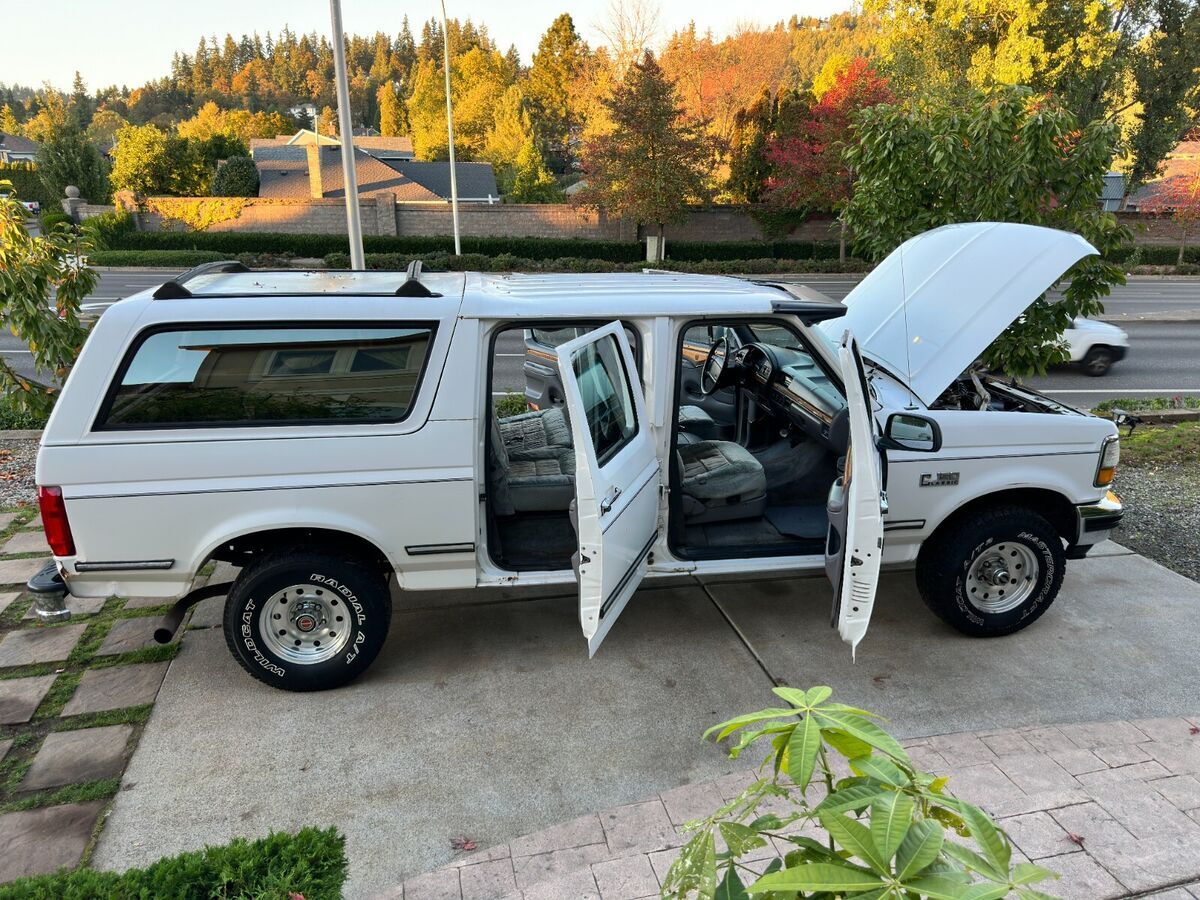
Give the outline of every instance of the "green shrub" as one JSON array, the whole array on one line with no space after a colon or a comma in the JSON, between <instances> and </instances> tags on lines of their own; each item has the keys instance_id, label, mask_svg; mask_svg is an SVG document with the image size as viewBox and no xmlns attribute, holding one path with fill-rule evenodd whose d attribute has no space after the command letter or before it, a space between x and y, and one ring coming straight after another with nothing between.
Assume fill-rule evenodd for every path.
<instances>
[{"instance_id":1,"label":"green shrub","mask_svg":"<svg viewBox=\"0 0 1200 900\"><path fill-rule=\"evenodd\" d=\"M213 197L257 197L259 189L259 176L254 161L248 156L231 156L219 167L213 179L210 192Z\"/></svg>"},{"instance_id":2,"label":"green shrub","mask_svg":"<svg viewBox=\"0 0 1200 900\"><path fill-rule=\"evenodd\" d=\"M501 418L505 418L522 414L528 411L528 405L523 393L510 392L494 399L494 407L495 415Z\"/></svg>"},{"instance_id":3,"label":"green shrub","mask_svg":"<svg viewBox=\"0 0 1200 900\"><path fill-rule=\"evenodd\" d=\"M1139 245L1125 245L1109 255L1112 260L1131 268L1138 265L1174 266L1178 258L1178 245L1149 245L1141 244ZM1185 248L1185 263L1200 263L1200 246Z\"/></svg>"},{"instance_id":4,"label":"green shrub","mask_svg":"<svg viewBox=\"0 0 1200 900\"><path fill-rule=\"evenodd\" d=\"M17 162L0 166L0 180L9 180L12 184L12 189L19 199L25 201L39 201L43 212L53 212L61 209L61 197L52 192L43 184L35 167L25 162Z\"/></svg>"},{"instance_id":5,"label":"green shrub","mask_svg":"<svg viewBox=\"0 0 1200 900\"><path fill-rule=\"evenodd\" d=\"M132 215L125 209L119 208L112 211L85 219L81 226L98 250L109 250L120 249L120 244L127 235L135 233L136 224Z\"/></svg>"},{"instance_id":6,"label":"green shrub","mask_svg":"<svg viewBox=\"0 0 1200 900\"><path fill-rule=\"evenodd\" d=\"M58 225L64 224L69 225L73 224L71 217L61 212L45 211L41 214L40 221L40 228L42 233L46 233Z\"/></svg>"},{"instance_id":7,"label":"green shrub","mask_svg":"<svg viewBox=\"0 0 1200 900\"><path fill-rule=\"evenodd\" d=\"M13 402L13 398L5 394L0 394L0 430L35 430L44 428L49 414L36 411L22 409Z\"/></svg>"},{"instance_id":8,"label":"green shrub","mask_svg":"<svg viewBox=\"0 0 1200 900\"><path fill-rule=\"evenodd\" d=\"M50 875L22 878L0 887L0 900L133 900L137 898L286 898L290 895L301 895L307 900L338 900L348 870L343 837L333 828L323 830L307 827L294 834L274 833L264 839L249 841L239 838L229 844L165 858L143 869L132 869L121 874L83 869Z\"/></svg>"},{"instance_id":9,"label":"green shrub","mask_svg":"<svg viewBox=\"0 0 1200 900\"><path fill-rule=\"evenodd\" d=\"M1132 397L1111 399L1102 401L1093 407L1093 412L1106 413L1118 409L1130 412L1143 411L1158 411L1176 409L1200 409L1200 397L1188 396L1177 396L1175 397Z\"/></svg>"},{"instance_id":10,"label":"green shrub","mask_svg":"<svg viewBox=\"0 0 1200 900\"><path fill-rule=\"evenodd\" d=\"M662 897L711 899L748 896L743 876L752 881L749 893L792 898L845 896L957 898L1047 897L1032 886L1056 875L1028 862L1014 864L1012 843L981 808L945 793L950 779L919 771L899 742L878 725L874 714L830 701L832 689L820 686L805 691L784 686L772 691L786 704L730 719L706 732L720 741L741 732L729 756L735 758L760 742L771 744L759 779L705 819L688 824L695 834L682 849L662 884ZM842 778L831 761L834 753L844 758L851 775Z\"/></svg>"},{"instance_id":11,"label":"green shrub","mask_svg":"<svg viewBox=\"0 0 1200 900\"><path fill-rule=\"evenodd\" d=\"M796 260L803 259L838 259L838 246L837 242L783 241L674 242L668 240L666 249L668 259L680 261L717 261L767 258Z\"/></svg>"},{"instance_id":12,"label":"green shrub","mask_svg":"<svg viewBox=\"0 0 1200 900\"><path fill-rule=\"evenodd\" d=\"M189 268L203 263L224 260L229 258L228 254L209 251L142 251L107 250L93 252L89 257L89 262L95 266L154 267Z\"/></svg>"}]
</instances>

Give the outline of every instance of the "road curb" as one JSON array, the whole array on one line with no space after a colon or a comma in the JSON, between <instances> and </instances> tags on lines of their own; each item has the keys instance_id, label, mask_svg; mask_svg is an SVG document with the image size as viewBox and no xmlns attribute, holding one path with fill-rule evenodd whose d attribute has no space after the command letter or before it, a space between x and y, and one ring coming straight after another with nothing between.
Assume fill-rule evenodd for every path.
<instances>
[{"instance_id":1,"label":"road curb","mask_svg":"<svg viewBox=\"0 0 1200 900\"><path fill-rule=\"evenodd\" d=\"M0 442L6 440L40 440L44 431L40 429L0 429Z\"/></svg>"}]
</instances>

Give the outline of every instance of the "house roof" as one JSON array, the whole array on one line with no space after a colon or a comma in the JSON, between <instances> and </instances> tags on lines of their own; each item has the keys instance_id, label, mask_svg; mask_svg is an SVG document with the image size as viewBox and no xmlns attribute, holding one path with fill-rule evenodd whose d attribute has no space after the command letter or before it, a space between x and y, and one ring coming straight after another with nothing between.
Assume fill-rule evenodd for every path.
<instances>
[{"instance_id":1,"label":"house roof","mask_svg":"<svg viewBox=\"0 0 1200 900\"><path fill-rule=\"evenodd\" d=\"M36 153L39 147L37 143L25 137L4 132L0 132L0 150L12 153Z\"/></svg>"},{"instance_id":2,"label":"house roof","mask_svg":"<svg viewBox=\"0 0 1200 900\"><path fill-rule=\"evenodd\" d=\"M382 191L394 192L398 200L409 202L434 202L449 199L449 163L414 162L410 160L377 158L367 151L356 146L355 163L359 196ZM291 145L269 145L254 148L254 157L260 180L259 197L275 199L306 199L310 197L307 147ZM492 166L487 163L457 163L457 173L460 197L474 199L498 195ZM340 147L321 146L318 150L321 169L322 196L328 198L345 197Z\"/></svg>"},{"instance_id":3,"label":"house roof","mask_svg":"<svg viewBox=\"0 0 1200 900\"><path fill-rule=\"evenodd\" d=\"M1103 200L1114 200L1118 201L1123 198L1125 191L1125 176L1119 172L1108 172L1104 177L1104 182L1100 199Z\"/></svg>"},{"instance_id":4,"label":"house roof","mask_svg":"<svg viewBox=\"0 0 1200 900\"><path fill-rule=\"evenodd\" d=\"M356 133L353 139L354 146L367 150L376 156L400 155L412 158L413 152L412 137L398 136L360 135ZM337 147L341 144L337 138L319 134L309 129L302 129L292 135L281 135L271 138L254 138L249 141L252 155L258 150L265 147L292 146L302 146L314 144Z\"/></svg>"}]
</instances>

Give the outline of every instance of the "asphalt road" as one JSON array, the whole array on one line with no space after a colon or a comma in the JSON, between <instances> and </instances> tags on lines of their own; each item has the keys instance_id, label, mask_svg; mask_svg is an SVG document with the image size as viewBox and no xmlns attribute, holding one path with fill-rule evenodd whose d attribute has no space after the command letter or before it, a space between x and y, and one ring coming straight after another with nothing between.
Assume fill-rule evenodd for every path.
<instances>
[{"instance_id":1,"label":"asphalt road","mask_svg":"<svg viewBox=\"0 0 1200 900\"><path fill-rule=\"evenodd\" d=\"M1120 326L1130 333L1131 345L1128 357L1102 378L1090 378L1074 367L1062 367L1041 378L1031 379L1030 385L1072 405L1087 407L1104 398L1125 396L1200 395L1200 281L1135 279L1116 289L1105 305L1105 316L1120 317ZM88 302L104 304L158 285L177 274L177 270L103 270L99 284ZM515 333L498 344L499 359L494 387L497 391L522 390L521 366L523 349L519 335ZM855 275L780 275L770 278L806 283L836 299L843 299L859 280ZM0 353L22 374L36 377L26 347L9 333L0 334ZM1181 318L1194 314L1192 321L1137 321L1138 317L1164 315Z\"/></svg>"}]
</instances>

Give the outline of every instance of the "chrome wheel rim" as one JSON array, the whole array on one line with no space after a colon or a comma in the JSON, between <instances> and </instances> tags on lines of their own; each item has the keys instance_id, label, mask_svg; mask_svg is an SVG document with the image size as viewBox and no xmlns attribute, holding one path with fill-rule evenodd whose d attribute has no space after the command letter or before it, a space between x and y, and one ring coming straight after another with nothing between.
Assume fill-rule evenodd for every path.
<instances>
[{"instance_id":1,"label":"chrome wheel rim","mask_svg":"<svg viewBox=\"0 0 1200 900\"><path fill-rule=\"evenodd\" d=\"M1020 542L1005 542L989 547L970 564L965 585L966 599L979 611L989 614L998 614L1008 612L1020 606L1033 592L1037 584L1040 569L1037 557L1032 549Z\"/></svg>"},{"instance_id":2,"label":"chrome wheel rim","mask_svg":"<svg viewBox=\"0 0 1200 900\"><path fill-rule=\"evenodd\" d=\"M309 584L295 584L276 592L263 604L258 621L260 633L268 649L278 657L292 663L312 665L326 661L334 657L346 646L350 633L348 608L328 589Z\"/></svg>"}]
</instances>

